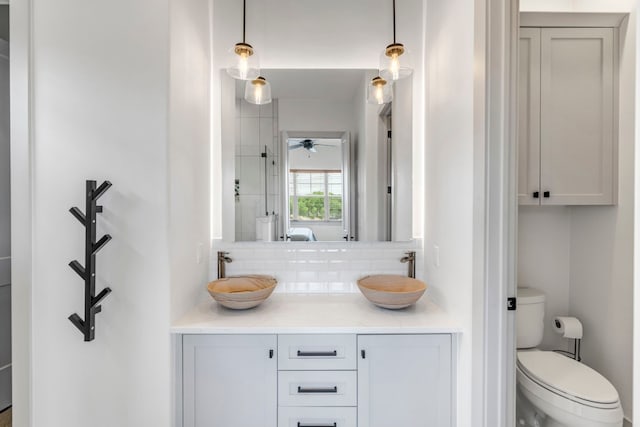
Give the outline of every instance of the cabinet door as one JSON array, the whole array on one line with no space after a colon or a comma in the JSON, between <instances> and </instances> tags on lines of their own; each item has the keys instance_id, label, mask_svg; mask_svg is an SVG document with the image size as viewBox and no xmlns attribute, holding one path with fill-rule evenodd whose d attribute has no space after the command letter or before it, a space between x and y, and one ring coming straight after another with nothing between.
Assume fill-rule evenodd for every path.
<instances>
[{"instance_id":1,"label":"cabinet door","mask_svg":"<svg viewBox=\"0 0 640 427\"><path fill-rule=\"evenodd\" d=\"M451 335L360 335L358 339L359 354L358 371L358 427L388 427L392 426L415 427L452 427L451 388L452 379L451 358Z\"/></svg>"},{"instance_id":2,"label":"cabinet door","mask_svg":"<svg viewBox=\"0 0 640 427\"><path fill-rule=\"evenodd\" d=\"M277 427L277 358L275 352L277 345L276 335L188 335L183 337L183 405L184 427Z\"/></svg>"},{"instance_id":3,"label":"cabinet door","mask_svg":"<svg viewBox=\"0 0 640 427\"><path fill-rule=\"evenodd\" d=\"M535 28L520 28L519 63L518 121L518 199L520 205L540 205L540 143L540 28Z\"/></svg>"},{"instance_id":4,"label":"cabinet door","mask_svg":"<svg viewBox=\"0 0 640 427\"><path fill-rule=\"evenodd\" d=\"M615 147L614 128L614 78L616 66L614 62L614 30L610 28L546 28L541 30L541 188L542 204L573 205L614 204Z\"/></svg>"}]
</instances>

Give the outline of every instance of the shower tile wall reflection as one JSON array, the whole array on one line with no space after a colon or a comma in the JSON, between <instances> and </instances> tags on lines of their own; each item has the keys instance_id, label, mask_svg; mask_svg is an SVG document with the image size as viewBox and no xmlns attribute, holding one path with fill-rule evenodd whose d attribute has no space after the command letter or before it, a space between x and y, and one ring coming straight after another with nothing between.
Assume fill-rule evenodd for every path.
<instances>
[{"instance_id":1,"label":"shower tile wall reflection","mask_svg":"<svg viewBox=\"0 0 640 427\"><path fill-rule=\"evenodd\" d=\"M276 191L279 180L278 158L279 154L278 133L277 100L274 99L272 103L260 106L249 103L242 99L236 99L236 119L235 164L236 194L235 201L236 241L256 241L256 218L265 216L267 212L271 215L277 214L280 203ZM267 155L266 163L261 154L266 151ZM267 169L265 195L265 164Z\"/></svg>"}]
</instances>

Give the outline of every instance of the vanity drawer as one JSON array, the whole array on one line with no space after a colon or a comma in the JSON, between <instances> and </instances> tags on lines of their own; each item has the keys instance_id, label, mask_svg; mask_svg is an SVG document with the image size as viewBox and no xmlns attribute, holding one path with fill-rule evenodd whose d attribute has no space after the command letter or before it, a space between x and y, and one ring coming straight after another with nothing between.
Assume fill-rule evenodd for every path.
<instances>
[{"instance_id":1,"label":"vanity drawer","mask_svg":"<svg viewBox=\"0 0 640 427\"><path fill-rule=\"evenodd\" d=\"M355 370L357 365L356 350L356 335L343 335L309 334L305 335L278 335L278 370Z\"/></svg>"},{"instance_id":2,"label":"vanity drawer","mask_svg":"<svg viewBox=\"0 0 640 427\"><path fill-rule=\"evenodd\" d=\"M357 380L356 371L279 371L278 376L278 398L279 406L356 406Z\"/></svg>"},{"instance_id":3,"label":"vanity drawer","mask_svg":"<svg viewBox=\"0 0 640 427\"><path fill-rule=\"evenodd\" d=\"M343 407L285 407L279 408L278 415L278 427L356 427L357 408Z\"/></svg>"}]
</instances>

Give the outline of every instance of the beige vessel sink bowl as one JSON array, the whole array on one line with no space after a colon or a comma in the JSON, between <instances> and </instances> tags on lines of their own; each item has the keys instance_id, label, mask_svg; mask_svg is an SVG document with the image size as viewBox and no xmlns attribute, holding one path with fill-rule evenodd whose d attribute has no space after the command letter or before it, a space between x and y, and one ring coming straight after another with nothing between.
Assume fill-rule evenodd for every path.
<instances>
[{"instance_id":1,"label":"beige vessel sink bowl","mask_svg":"<svg viewBox=\"0 0 640 427\"><path fill-rule=\"evenodd\" d=\"M425 292L427 287L425 283L419 280L399 275L371 275L359 279L357 283L360 290L367 299L377 306L389 309L400 309L408 307L414 304Z\"/></svg>"},{"instance_id":2,"label":"beige vessel sink bowl","mask_svg":"<svg viewBox=\"0 0 640 427\"><path fill-rule=\"evenodd\" d=\"M265 275L248 275L244 276L235 276L219 279L209 283L207 288L209 293L218 303L227 308L240 310L254 307L260 304L270 296L276 286L277 281L274 277Z\"/></svg>"}]
</instances>

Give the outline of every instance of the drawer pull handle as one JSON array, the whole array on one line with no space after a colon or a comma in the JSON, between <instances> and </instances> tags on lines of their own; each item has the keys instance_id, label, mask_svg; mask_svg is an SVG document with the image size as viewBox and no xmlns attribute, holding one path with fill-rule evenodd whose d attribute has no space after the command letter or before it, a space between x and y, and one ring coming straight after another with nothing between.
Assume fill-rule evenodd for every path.
<instances>
[{"instance_id":1,"label":"drawer pull handle","mask_svg":"<svg viewBox=\"0 0 640 427\"><path fill-rule=\"evenodd\" d=\"M335 422L332 424L302 424L301 422L297 422L297 427L337 427L337 423Z\"/></svg>"},{"instance_id":2,"label":"drawer pull handle","mask_svg":"<svg viewBox=\"0 0 640 427\"><path fill-rule=\"evenodd\" d=\"M303 388L302 386L298 386L298 393L337 393L338 389L337 386L326 388Z\"/></svg>"},{"instance_id":3,"label":"drawer pull handle","mask_svg":"<svg viewBox=\"0 0 640 427\"><path fill-rule=\"evenodd\" d=\"M337 350L330 351L324 352L306 352L298 350L297 352L297 356L307 357L312 356L321 356L319 357L325 356L325 357L329 356L329 357L333 356L333 357L337 356Z\"/></svg>"}]
</instances>

